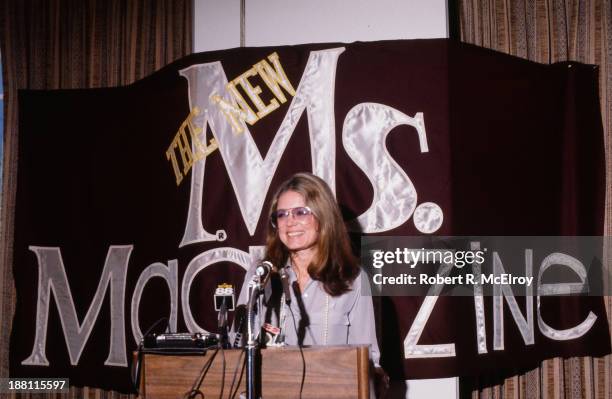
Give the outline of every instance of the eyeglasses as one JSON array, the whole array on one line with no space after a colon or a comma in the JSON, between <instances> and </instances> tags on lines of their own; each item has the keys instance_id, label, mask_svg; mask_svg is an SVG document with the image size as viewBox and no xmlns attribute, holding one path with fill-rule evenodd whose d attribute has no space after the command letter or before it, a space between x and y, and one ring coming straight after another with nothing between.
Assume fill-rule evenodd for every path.
<instances>
[{"instance_id":1,"label":"eyeglasses","mask_svg":"<svg viewBox=\"0 0 612 399\"><path fill-rule=\"evenodd\" d=\"M281 224L286 224L289 219L289 215L293 216L294 220L301 224L305 224L309 222L310 216L314 214L312 210L309 207L305 206L303 207L297 207L289 209L279 209L272 213L270 221L273 227L277 228L276 227Z\"/></svg>"}]
</instances>

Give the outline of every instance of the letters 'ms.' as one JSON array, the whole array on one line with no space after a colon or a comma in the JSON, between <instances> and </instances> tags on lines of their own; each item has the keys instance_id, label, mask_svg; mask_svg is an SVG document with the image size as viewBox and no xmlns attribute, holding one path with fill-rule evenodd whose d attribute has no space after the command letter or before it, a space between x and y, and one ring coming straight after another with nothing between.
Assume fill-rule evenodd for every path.
<instances>
[{"instance_id":1,"label":"letters 'ms.'","mask_svg":"<svg viewBox=\"0 0 612 399\"><path fill-rule=\"evenodd\" d=\"M310 139L313 173L324 179L335 193L336 141L334 107L334 89L338 58L346 50L341 47L311 52L295 95L265 157L262 157L247 126L249 113L226 89L228 81L220 62L215 62L190 66L179 73L188 80L190 107L205 110L193 120L204 135L209 124L217 143L235 193L243 219L250 234L254 234L262 211L266 195L281 158L302 114L306 111ZM401 225L410 218L417 204L417 191L408 176L391 157L385 149L385 137L392 129L400 125L410 125L416 129L421 152L428 151L423 115L419 113L413 118L383 104L363 103L354 107L346 116L342 134L344 146L348 154L369 179L374 189L374 199L369 209L356 219L363 233L383 232ZM194 165L192 172L190 201L184 234L179 246L218 239L218 234L207 233L202 224L202 215L204 196L204 177L206 158ZM279 80L285 76L280 62L274 62L276 72L269 69L265 75L268 79ZM241 133L236 135L237 127Z\"/></svg>"}]
</instances>

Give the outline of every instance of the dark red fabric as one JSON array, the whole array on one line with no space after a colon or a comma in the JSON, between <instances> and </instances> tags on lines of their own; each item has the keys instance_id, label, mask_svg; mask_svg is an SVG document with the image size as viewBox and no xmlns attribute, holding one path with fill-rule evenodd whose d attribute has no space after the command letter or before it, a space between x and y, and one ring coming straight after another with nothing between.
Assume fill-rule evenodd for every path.
<instances>
[{"instance_id":1,"label":"dark red fabric","mask_svg":"<svg viewBox=\"0 0 612 399\"><path fill-rule=\"evenodd\" d=\"M403 125L388 134L387 149L418 189L420 203L432 200L444 210L444 223L436 235L602 235L604 200L603 138L597 94L597 72L592 66L576 64L541 65L496 52L446 40L417 40L343 44L320 44L267 48L245 48L190 55L127 87L83 90L29 91L20 92L19 173L15 228L14 269L18 300L11 341L11 376L68 376L72 384L130 391L128 368L104 366L109 342L109 294L77 366L71 366L54 302L50 307L47 346L48 368L20 365L30 355L34 341L38 263L29 246L60 246L80 321L88 310L110 245L135 245L129 261L125 309L128 350L135 350L129 319L131 294L142 269L155 262L178 261L179 284L188 263L197 255L213 247L234 247L247 252L250 245L264 245L265 216L261 218L254 236L249 236L219 151L212 153L206 161L203 225L210 233L223 228L229 233L228 240L178 247L184 230L189 200L190 174L178 188L165 152L189 110L186 80L178 75L178 70L197 63L220 61L230 80L276 50L291 83L297 88L311 50L344 46L337 68L335 95L337 197L347 220L363 213L372 202L373 188L342 147L342 124L349 109L362 102L382 103L411 116L424 112L429 151L421 154L413 128ZM487 315L488 354L477 354L473 299L468 297L440 297L418 343L456 343L457 357L408 360L403 359L403 341L421 305L422 297L388 297L379 299L382 364L395 378L428 378L478 374L536 366L541 360L555 356L602 355L611 351L602 298L588 297L576 302L576 313L561 318L561 300L550 299L547 309L560 308L549 316L558 328L576 325L590 310L598 316L595 326L579 340L553 342L536 330L535 345L526 347L506 308L505 351L492 351L492 318ZM196 322L214 332L216 324L212 295L217 283L228 282L240 287L243 269L230 263L221 263L198 275L189 298ZM303 114L275 173L267 199L278 184L293 173L312 170L307 118ZM142 331L169 312L169 295L165 284L159 281L147 285L140 309ZM290 102L249 128L263 156L266 152ZM382 235L421 235L411 221ZM179 331L186 328L179 308Z\"/></svg>"}]
</instances>

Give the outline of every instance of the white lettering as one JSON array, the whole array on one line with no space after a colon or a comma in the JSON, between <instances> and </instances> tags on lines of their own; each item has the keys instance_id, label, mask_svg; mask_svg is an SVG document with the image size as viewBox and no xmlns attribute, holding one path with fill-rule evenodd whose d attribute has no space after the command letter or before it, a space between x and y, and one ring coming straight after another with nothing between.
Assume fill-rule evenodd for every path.
<instances>
[{"instance_id":1,"label":"white lettering","mask_svg":"<svg viewBox=\"0 0 612 399\"><path fill-rule=\"evenodd\" d=\"M426 324L433 311L438 298L443 288L443 284L437 284L431 286L411 326L409 331L404 340L404 348L405 358L422 358L445 357L451 357L455 356L455 343L449 344L418 345L418 342L424 330ZM438 271L438 275L443 276L447 276L450 272L453 266L449 264L442 264Z\"/></svg>"},{"instance_id":2,"label":"white lettering","mask_svg":"<svg viewBox=\"0 0 612 399\"><path fill-rule=\"evenodd\" d=\"M406 125L414 127L418 136L421 153L428 152L427 138L422 113L417 113L414 118L386 105L373 103L362 103L352 108L345 117L342 135L344 148L352 159L368 178L373 187L374 197L370 208L356 219L358 225L351 228L364 233L380 233L401 226L411 217L417 205L417 192L409 177L389 155L385 143L387 135L397 126Z\"/></svg>"},{"instance_id":3,"label":"white lettering","mask_svg":"<svg viewBox=\"0 0 612 399\"><path fill-rule=\"evenodd\" d=\"M534 335L533 304L533 287L530 285L526 286L525 301L527 321L523 316L511 288L505 284L494 284L493 310L494 324L494 350L504 350L504 316L503 299L505 298L514 320L521 334L526 345L534 345ZM500 276L505 273L501 260L497 252L493 252L493 267L495 276ZM533 276L532 250L525 250L525 272L526 276Z\"/></svg>"},{"instance_id":4,"label":"white lettering","mask_svg":"<svg viewBox=\"0 0 612 399\"><path fill-rule=\"evenodd\" d=\"M139 324L139 308L140 300L146 284L154 277L159 277L165 280L168 286L170 293L170 315L168 323L171 331L176 331L177 327L178 301L178 279L177 260L170 260L167 266L162 263L157 262L150 265L143 271L139 277L132 296L131 307L131 322L132 332L135 342L138 343L142 340L142 333Z\"/></svg>"},{"instance_id":5,"label":"white lettering","mask_svg":"<svg viewBox=\"0 0 612 399\"><path fill-rule=\"evenodd\" d=\"M126 278L129 259L133 246L113 246L109 248L100 280L92 302L82 323L79 323L72 294L68 282L62 258L60 249L56 247L42 247L30 246L29 249L36 254L39 267L38 293L36 319L36 334L32 354L21 363L24 365L49 366L46 356L46 347L47 327L50 298L52 292L58 310L71 364L77 364L100 311L105 294L110 286L110 309L111 333L109 354L104 364L115 366L127 366L124 311Z\"/></svg>"},{"instance_id":6,"label":"white lettering","mask_svg":"<svg viewBox=\"0 0 612 399\"><path fill-rule=\"evenodd\" d=\"M584 321L575 327L561 330L555 329L547 324L542 317L540 300L541 296L552 295L567 295L572 294L585 293L588 288L586 283L587 273L583 264L577 259L569 255L558 253L552 253L543 260L538 275L537 306L537 311L538 325L542 334L553 340L568 340L578 338L587 333L596 321L597 317L591 310ZM569 267L580 279L580 283L547 284L541 282L544 272L555 265Z\"/></svg>"},{"instance_id":7,"label":"white lettering","mask_svg":"<svg viewBox=\"0 0 612 399\"><path fill-rule=\"evenodd\" d=\"M335 156L335 145L336 139L333 101L337 60L345 48L336 48L311 52L297 91L265 157L262 157L244 121L240 120L244 133L236 135L220 109L211 101L211 96L218 95L228 103L235 104L235 99L226 91L227 79L220 62L194 65L180 71L180 74L188 80L190 107L197 107L203 111L195 118L195 123L206 131L206 124L210 123L211 130L216 139L238 201L242 216L250 235L254 235L271 181L289 140L293 133L302 114L307 111L310 136L313 172L325 180L334 192L335 189ZM184 235L180 246L214 239L213 235L206 233L202 225L202 211L205 158L193 166L189 212Z\"/></svg>"}]
</instances>

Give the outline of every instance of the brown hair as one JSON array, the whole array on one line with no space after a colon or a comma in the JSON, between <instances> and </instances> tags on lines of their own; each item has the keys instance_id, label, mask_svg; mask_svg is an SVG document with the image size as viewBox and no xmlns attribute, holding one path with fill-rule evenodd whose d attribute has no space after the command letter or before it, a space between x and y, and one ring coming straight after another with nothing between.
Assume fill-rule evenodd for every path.
<instances>
[{"instance_id":1,"label":"brown hair","mask_svg":"<svg viewBox=\"0 0 612 399\"><path fill-rule=\"evenodd\" d=\"M350 290L350 286L360 272L356 257L352 253L348 234L337 203L329 187L321 178L309 173L297 173L281 184L273 196L268 216L270 217L277 208L278 199L284 192L291 191L297 192L303 196L306 204L313 212L319 226L319 234L316 244L317 254L308 267L308 273L312 279L322 282L326 292L332 296L338 296ZM279 238L277 229L268 222L266 246L266 258L278 267L284 266L289 257L289 252Z\"/></svg>"}]
</instances>

